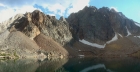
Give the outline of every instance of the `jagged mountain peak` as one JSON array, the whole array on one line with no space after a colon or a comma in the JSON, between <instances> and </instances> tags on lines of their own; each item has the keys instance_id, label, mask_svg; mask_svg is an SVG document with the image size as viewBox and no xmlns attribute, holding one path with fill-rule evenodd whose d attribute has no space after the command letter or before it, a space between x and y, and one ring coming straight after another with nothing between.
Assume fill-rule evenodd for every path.
<instances>
[{"instance_id":1,"label":"jagged mountain peak","mask_svg":"<svg viewBox=\"0 0 140 72\"><path fill-rule=\"evenodd\" d=\"M79 11L75 13L71 13L69 17L65 19L62 15L58 21L54 16L47 15L42 12L38 10L36 10L32 12L28 12L24 14L18 14L15 16L11 18L6 22L0 25L2 25L7 26L5 27L0 27L2 34L0 34L2 38L1 45L4 44L10 44L13 46L10 47L15 48L14 43L12 40L15 40L11 38L15 38L16 34L18 35L19 39L14 39L20 41L19 43L15 42L16 46L17 49L19 44L20 46L21 38L19 36L23 36L25 39L23 42L30 40L29 42L33 42L33 45L35 42L35 45L40 46L35 49L40 49L38 48L44 49L47 53L52 52L54 53L56 51L57 56L62 53L61 51L66 51L62 54L67 55L67 51L63 50L62 47L66 45L66 49L67 48L69 52L69 53L79 52L76 50L82 48L84 52L89 50L95 52L96 54L96 50L99 51L95 48L104 48L105 51L102 52L112 54L108 52L112 50L117 54L120 53L116 51L112 48L120 49L121 51L126 50L122 48L129 48L131 44L132 45L135 46L135 50L131 49L133 51L125 52L129 54L130 54L135 51L138 50L137 45L139 46L137 42L135 41L139 41L138 38L140 34L140 24L126 17L123 13L115 11L114 9L111 9L107 7L97 8L94 6L86 6L84 9ZM68 44L73 45L69 48L67 45ZM72 47L77 49L69 49ZM127 44L123 46L122 42L123 43ZM87 47L90 48L94 48L92 49L87 49ZM8 41L13 42L13 43L12 44ZM58 51L59 48L56 47L60 47L60 51L59 49ZM111 48L111 50L109 49L107 48ZM59 44L63 45L61 46ZM33 49L32 46L31 49ZM97 54L98 56L98 51ZM26 38L25 37L26 34Z\"/></svg>"},{"instance_id":2,"label":"jagged mountain peak","mask_svg":"<svg viewBox=\"0 0 140 72\"><path fill-rule=\"evenodd\" d=\"M109 9L108 7L104 7L97 9L96 7L92 6L87 7L86 5L86 7L76 13L72 13L67 19L67 20L72 28L73 30L72 35L73 33L74 38L81 39L85 39L91 42L100 43L98 44L103 44L112 39L115 35L115 33L117 33L122 36L126 36L130 35L130 33L133 35L140 35L140 27L135 24L135 22L127 18L123 13L115 11L115 9Z\"/></svg>"},{"instance_id":3,"label":"jagged mountain peak","mask_svg":"<svg viewBox=\"0 0 140 72\"><path fill-rule=\"evenodd\" d=\"M68 24L69 25L65 19L64 17L62 20L58 20L54 17L56 16L53 16L47 15L42 12L38 10L34 10L33 12L28 12L23 15L20 19L18 19L10 24L9 31L18 30L22 32L26 35L31 39L33 40L36 36L42 33L43 34L47 36L51 37L56 41L61 44L64 45L68 42L69 42L72 37L71 38L71 33L69 32L69 28Z\"/></svg>"},{"instance_id":4,"label":"jagged mountain peak","mask_svg":"<svg viewBox=\"0 0 140 72\"><path fill-rule=\"evenodd\" d=\"M66 20L62 15L59 20L62 21L66 22Z\"/></svg>"}]
</instances>

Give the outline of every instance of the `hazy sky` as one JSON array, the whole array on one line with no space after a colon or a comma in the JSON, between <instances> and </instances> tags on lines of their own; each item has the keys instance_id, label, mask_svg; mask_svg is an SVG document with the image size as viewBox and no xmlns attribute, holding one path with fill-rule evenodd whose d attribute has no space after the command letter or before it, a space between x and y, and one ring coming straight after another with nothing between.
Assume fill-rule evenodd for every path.
<instances>
[{"instance_id":1,"label":"hazy sky","mask_svg":"<svg viewBox=\"0 0 140 72\"><path fill-rule=\"evenodd\" d=\"M98 8L100 8L104 6L106 7L113 8L114 8L120 12L121 12L127 17L134 20L135 21L140 23L140 0L0 0L0 23L5 20L6 20L11 17L17 14L18 13L22 13L31 12L36 9L38 9L45 13L45 14L54 15L58 18L61 16L67 17L70 13L75 12L76 12L82 9L86 6L91 6L89 5L96 6Z\"/></svg>"}]
</instances>

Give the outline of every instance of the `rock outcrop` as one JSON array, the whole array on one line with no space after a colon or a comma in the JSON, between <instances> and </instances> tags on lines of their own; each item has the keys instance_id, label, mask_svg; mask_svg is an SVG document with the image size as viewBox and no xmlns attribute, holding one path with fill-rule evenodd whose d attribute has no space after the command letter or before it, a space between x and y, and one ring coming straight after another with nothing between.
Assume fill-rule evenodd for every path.
<instances>
[{"instance_id":1,"label":"rock outcrop","mask_svg":"<svg viewBox=\"0 0 140 72\"><path fill-rule=\"evenodd\" d=\"M58 20L53 16L46 15L38 10L36 10L32 12L33 13L28 12L25 14L19 14L14 17L10 18L9 20L2 23L0 29L1 29L0 34L0 53L1 51L3 52L15 55L19 57L20 58L41 58L39 59L48 57L50 58L52 57L59 58L67 57L68 53L62 46L68 43L72 38L71 33L69 30L69 25L64 18L60 20Z\"/></svg>"},{"instance_id":2,"label":"rock outcrop","mask_svg":"<svg viewBox=\"0 0 140 72\"><path fill-rule=\"evenodd\" d=\"M19 20L16 21L12 23L11 27L14 26L16 30L18 30L22 32L26 35L31 39L33 40L35 37L41 33L47 36L51 37L56 41L62 45L64 45L68 43L71 39L72 38L71 33L69 30L69 24L65 21L64 21L65 19L63 18L62 20L58 20L54 17L56 16L52 16L46 15L38 10L36 10L31 13L29 13L29 12L24 15L24 17L23 17ZM10 30L13 28L9 28Z\"/></svg>"}]
</instances>

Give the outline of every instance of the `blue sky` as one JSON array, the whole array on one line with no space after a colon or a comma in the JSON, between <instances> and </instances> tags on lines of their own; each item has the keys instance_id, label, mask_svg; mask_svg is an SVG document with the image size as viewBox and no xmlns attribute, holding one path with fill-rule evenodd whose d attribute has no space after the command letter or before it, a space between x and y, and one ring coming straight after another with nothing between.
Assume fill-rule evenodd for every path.
<instances>
[{"instance_id":1,"label":"blue sky","mask_svg":"<svg viewBox=\"0 0 140 72\"><path fill-rule=\"evenodd\" d=\"M95 7L100 8L104 6L107 7L112 7L116 8L119 12L121 12L127 17L134 20L135 21L140 23L140 0L90 0L90 3L89 4L93 6L97 6Z\"/></svg>"},{"instance_id":2,"label":"blue sky","mask_svg":"<svg viewBox=\"0 0 140 72\"><path fill-rule=\"evenodd\" d=\"M100 8L104 6L107 7L111 8L115 8L118 12L121 12L127 17L134 20L135 21L140 23L140 0L0 0L0 23L17 14L18 13L23 13L23 14L27 12L31 12L36 9L38 9L46 14L57 16L56 17L58 20L60 16L62 16L67 17L70 13L75 12L76 12L82 9L86 6L94 6L98 8Z\"/></svg>"}]
</instances>

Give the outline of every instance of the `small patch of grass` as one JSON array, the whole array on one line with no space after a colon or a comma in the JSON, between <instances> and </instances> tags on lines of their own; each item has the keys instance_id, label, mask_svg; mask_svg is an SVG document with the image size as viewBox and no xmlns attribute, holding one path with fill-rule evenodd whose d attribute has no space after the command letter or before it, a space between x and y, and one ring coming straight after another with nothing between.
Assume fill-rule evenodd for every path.
<instances>
[{"instance_id":1,"label":"small patch of grass","mask_svg":"<svg viewBox=\"0 0 140 72\"><path fill-rule=\"evenodd\" d=\"M15 51L14 53L15 59L18 59L19 57Z\"/></svg>"},{"instance_id":2,"label":"small patch of grass","mask_svg":"<svg viewBox=\"0 0 140 72\"><path fill-rule=\"evenodd\" d=\"M3 52L0 52L1 59L5 59L3 60L10 59L19 59L19 57L15 51L14 50L13 54L12 54L5 52L7 53Z\"/></svg>"},{"instance_id":3,"label":"small patch of grass","mask_svg":"<svg viewBox=\"0 0 140 72\"><path fill-rule=\"evenodd\" d=\"M0 53L0 56L6 56L6 54L4 53Z\"/></svg>"}]
</instances>

